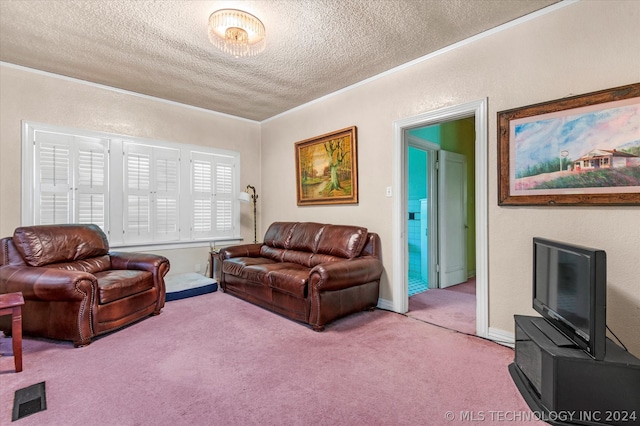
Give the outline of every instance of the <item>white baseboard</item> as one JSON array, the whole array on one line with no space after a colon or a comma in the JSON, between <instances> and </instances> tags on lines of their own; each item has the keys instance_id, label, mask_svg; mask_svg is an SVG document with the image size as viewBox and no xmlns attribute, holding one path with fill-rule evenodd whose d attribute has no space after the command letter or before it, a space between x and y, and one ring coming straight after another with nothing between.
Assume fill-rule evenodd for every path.
<instances>
[{"instance_id":1,"label":"white baseboard","mask_svg":"<svg viewBox=\"0 0 640 426\"><path fill-rule=\"evenodd\" d=\"M387 310L395 312L393 308L395 308L391 300L379 298L378 301L377 307L384 310Z\"/></svg>"},{"instance_id":2,"label":"white baseboard","mask_svg":"<svg viewBox=\"0 0 640 426\"><path fill-rule=\"evenodd\" d=\"M495 342L509 347L514 348L515 342L514 334L506 331L490 327L489 326L487 338Z\"/></svg>"}]
</instances>

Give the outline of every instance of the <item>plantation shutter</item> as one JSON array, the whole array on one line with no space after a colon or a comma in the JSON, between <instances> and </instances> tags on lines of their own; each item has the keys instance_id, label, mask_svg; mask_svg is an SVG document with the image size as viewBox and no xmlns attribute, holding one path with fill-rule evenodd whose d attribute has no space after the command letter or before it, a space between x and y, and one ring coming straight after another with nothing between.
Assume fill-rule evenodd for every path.
<instances>
[{"instance_id":1,"label":"plantation shutter","mask_svg":"<svg viewBox=\"0 0 640 426\"><path fill-rule=\"evenodd\" d=\"M213 237L213 185L214 165L212 156L200 153L191 152L191 182L192 216L191 231L193 239Z\"/></svg>"},{"instance_id":2,"label":"plantation shutter","mask_svg":"<svg viewBox=\"0 0 640 426\"><path fill-rule=\"evenodd\" d=\"M179 173L180 151L176 149L156 147L126 142L122 145L124 149L124 189L125 199L124 230L124 243L147 242L163 242L179 240Z\"/></svg>"},{"instance_id":3,"label":"plantation shutter","mask_svg":"<svg viewBox=\"0 0 640 426\"><path fill-rule=\"evenodd\" d=\"M124 246L148 246L165 243L203 246L214 240L240 240L239 229L240 220L237 199L240 158L238 152L160 141L140 139L84 130L72 129L37 123L22 122L22 173L21 222L23 226L47 224L94 223L103 229L113 247Z\"/></svg>"},{"instance_id":4,"label":"plantation shutter","mask_svg":"<svg viewBox=\"0 0 640 426\"><path fill-rule=\"evenodd\" d=\"M191 152L191 194L193 215L191 229L193 239L230 237L234 235L236 219L234 209L237 203L234 199L235 158L218 155L212 155L196 152Z\"/></svg>"},{"instance_id":5,"label":"plantation shutter","mask_svg":"<svg viewBox=\"0 0 640 426\"><path fill-rule=\"evenodd\" d=\"M151 175L152 147L130 143L123 144L124 152L124 186L123 190L124 196L124 228L123 235L125 243L152 241L151 224Z\"/></svg>"},{"instance_id":6,"label":"plantation shutter","mask_svg":"<svg viewBox=\"0 0 640 426\"><path fill-rule=\"evenodd\" d=\"M60 224L72 223L71 191L72 187L72 151L73 136L39 131L34 133L36 171L35 182L36 187L34 205L35 224L41 225Z\"/></svg>"},{"instance_id":7,"label":"plantation shutter","mask_svg":"<svg viewBox=\"0 0 640 426\"><path fill-rule=\"evenodd\" d=\"M215 166L215 191L214 195L215 207L215 213L216 235L222 237L232 236L234 231L233 222L233 208L234 204L233 193L233 165L222 161L216 161Z\"/></svg>"},{"instance_id":8,"label":"plantation shutter","mask_svg":"<svg viewBox=\"0 0 640 426\"><path fill-rule=\"evenodd\" d=\"M107 211L108 199L107 186L108 176L108 152L105 140L83 137L75 137L76 153L76 162L75 209L77 216L75 222L80 223L95 224L102 228L104 232L108 232L108 216Z\"/></svg>"},{"instance_id":9,"label":"plantation shutter","mask_svg":"<svg viewBox=\"0 0 640 426\"><path fill-rule=\"evenodd\" d=\"M103 231L108 232L107 213L107 188L106 181L108 177L108 140L104 139L75 136L45 131L34 131L35 175L34 224L93 223L101 227Z\"/></svg>"},{"instance_id":10,"label":"plantation shutter","mask_svg":"<svg viewBox=\"0 0 640 426\"><path fill-rule=\"evenodd\" d=\"M179 239L179 228L178 223L179 213L179 173L180 151L173 149L154 148L154 162L155 166L153 170L155 178L154 205L154 227L156 241L171 241Z\"/></svg>"}]
</instances>

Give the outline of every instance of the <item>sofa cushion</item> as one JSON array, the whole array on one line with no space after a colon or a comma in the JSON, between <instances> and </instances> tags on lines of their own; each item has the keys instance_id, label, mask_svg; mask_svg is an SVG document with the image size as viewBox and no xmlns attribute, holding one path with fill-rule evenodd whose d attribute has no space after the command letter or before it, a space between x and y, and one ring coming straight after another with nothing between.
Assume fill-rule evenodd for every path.
<instances>
[{"instance_id":1,"label":"sofa cushion","mask_svg":"<svg viewBox=\"0 0 640 426\"><path fill-rule=\"evenodd\" d=\"M110 270L99 272L95 274L98 281L99 293L99 304L106 304L147 290L153 287L153 277L152 272L135 270Z\"/></svg>"},{"instance_id":2,"label":"sofa cushion","mask_svg":"<svg viewBox=\"0 0 640 426\"><path fill-rule=\"evenodd\" d=\"M292 266L290 263L275 262L273 263L268 263L258 264L247 266L242 270L241 277L250 281L257 282L268 286L268 274L275 270L284 269Z\"/></svg>"},{"instance_id":3,"label":"sofa cushion","mask_svg":"<svg viewBox=\"0 0 640 426\"><path fill-rule=\"evenodd\" d=\"M282 260L284 262L290 262L309 267L313 266L312 261L314 254L313 252L309 252L293 250L287 250L283 253Z\"/></svg>"},{"instance_id":4,"label":"sofa cushion","mask_svg":"<svg viewBox=\"0 0 640 426\"><path fill-rule=\"evenodd\" d=\"M286 248L291 250L304 251L312 253L316 251L317 244L324 227L328 225L312 222L303 222L305 223L300 223L292 230L291 235L287 242Z\"/></svg>"},{"instance_id":5,"label":"sofa cushion","mask_svg":"<svg viewBox=\"0 0 640 426\"><path fill-rule=\"evenodd\" d=\"M106 255L109 250L107 238L100 228L95 225L81 225L69 224L67 225L45 225L25 227L19 227L14 231L13 240L15 246L29 266L41 266L54 263L68 262Z\"/></svg>"},{"instance_id":6,"label":"sofa cushion","mask_svg":"<svg viewBox=\"0 0 640 426\"><path fill-rule=\"evenodd\" d=\"M367 241L367 237L368 233L366 228L353 226L341 225L325 225L319 237L316 252L318 253L347 258L352 258L359 256Z\"/></svg>"},{"instance_id":7,"label":"sofa cushion","mask_svg":"<svg viewBox=\"0 0 640 426\"><path fill-rule=\"evenodd\" d=\"M303 298L307 297L307 286L309 275L309 268L296 264L290 264L285 268L271 271L268 275L269 282L269 286L282 292L290 294L296 297Z\"/></svg>"},{"instance_id":8,"label":"sofa cushion","mask_svg":"<svg viewBox=\"0 0 640 426\"><path fill-rule=\"evenodd\" d=\"M260 251L260 256L276 261L282 261L283 256L286 250L281 248L276 248L265 245L262 245Z\"/></svg>"},{"instance_id":9,"label":"sofa cushion","mask_svg":"<svg viewBox=\"0 0 640 426\"><path fill-rule=\"evenodd\" d=\"M50 268L67 270L72 271L81 271L93 274L110 269L111 267L111 259L109 255L102 256L86 259L70 262L66 262L44 265L45 268Z\"/></svg>"},{"instance_id":10,"label":"sofa cushion","mask_svg":"<svg viewBox=\"0 0 640 426\"><path fill-rule=\"evenodd\" d=\"M228 274L239 277L244 277L244 269L248 266L260 264L271 264L276 263L274 260L266 258L260 257L239 257L237 258L225 259L222 264L222 272Z\"/></svg>"},{"instance_id":11,"label":"sofa cushion","mask_svg":"<svg viewBox=\"0 0 640 426\"><path fill-rule=\"evenodd\" d=\"M295 222L274 222L268 229L266 233L263 241L267 246L279 248L286 248L290 237L292 232L296 227L299 224Z\"/></svg>"}]
</instances>

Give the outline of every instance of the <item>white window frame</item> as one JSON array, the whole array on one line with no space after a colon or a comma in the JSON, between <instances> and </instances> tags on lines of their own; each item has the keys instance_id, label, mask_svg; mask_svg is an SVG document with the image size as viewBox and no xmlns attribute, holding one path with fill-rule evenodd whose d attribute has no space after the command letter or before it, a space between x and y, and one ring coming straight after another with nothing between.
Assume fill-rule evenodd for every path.
<instances>
[{"instance_id":1,"label":"white window frame","mask_svg":"<svg viewBox=\"0 0 640 426\"><path fill-rule=\"evenodd\" d=\"M234 151L85 130L56 126L36 122L22 121L22 181L21 222L23 226L38 224L39 192L37 153L35 135L37 131L67 135L71 141L89 138L102 140L106 146L107 157L106 184L106 210L104 228L111 247L122 250L163 249L208 246L217 241L240 241L240 205L238 200L240 171L240 153ZM161 200L177 201L177 231L154 232L157 215L153 215L159 209L154 205L150 206L149 233L134 238L126 233L127 215L126 159L129 151L149 155L150 161L148 199L151 204ZM196 233L193 229L193 210L194 200L192 174L192 161L194 157L209 158L214 168L213 192L210 196L213 207L222 200L224 206L231 209L231 224L229 229L228 209L224 222L226 228L222 232L216 229L215 208L212 217L213 226L210 232ZM177 190L166 182L166 176L159 175L154 167L158 161L177 162L177 172L171 183L177 184ZM215 180L215 168L221 164L225 172L224 193L214 190L220 187ZM69 222L77 223L76 204L70 204ZM74 176L69 189L72 199L77 190L77 180ZM76 147L71 142L73 159L77 154Z\"/></svg>"}]
</instances>

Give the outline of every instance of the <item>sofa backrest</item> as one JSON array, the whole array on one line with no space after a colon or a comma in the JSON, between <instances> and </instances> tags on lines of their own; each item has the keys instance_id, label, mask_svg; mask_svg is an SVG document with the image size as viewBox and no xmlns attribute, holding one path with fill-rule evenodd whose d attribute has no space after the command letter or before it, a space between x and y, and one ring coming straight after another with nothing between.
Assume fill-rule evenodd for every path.
<instances>
[{"instance_id":1,"label":"sofa backrest","mask_svg":"<svg viewBox=\"0 0 640 426\"><path fill-rule=\"evenodd\" d=\"M368 230L363 227L344 225L323 224L312 222L274 222L265 233L264 244L270 248L297 251L342 258L352 258L360 256L368 240ZM264 249L274 254L280 251Z\"/></svg>"},{"instance_id":2,"label":"sofa backrest","mask_svg":"<svg viewBox=\"0 0 640 426\"><path fill-rule=\"evenodd\" d=\"M0 240L0 266L24 266L26 265L21 255L17 250L15 246L11 237L5 237Z\"/></svg>"},{"instance_id":3,"label":"sofa backrest","mask_svg":"<svg viewBox=\"0 0 640 426\"><path fill-rule=\"evenodd\" d=\"M103 232L98 226L90 224L82 225L72 224L64 225L45 225L22 227L15 229L12 241L15 247L27 265L32 266L43 266L55 263L72 262L107 255L109 250L108 240Z\"/></svg>"},{"instance_id":4,"label":"sofa backrest","mask_svg":"<svg viewBox=\"0 0 640 426\"><path fill-rule=\"evenodd\" d=\"M369 232L367 239L367 243L363 249L361 256L372 256L376 258L381 259L381 242L380 238L378 234Z\"/></svg>"}]
</instances>

